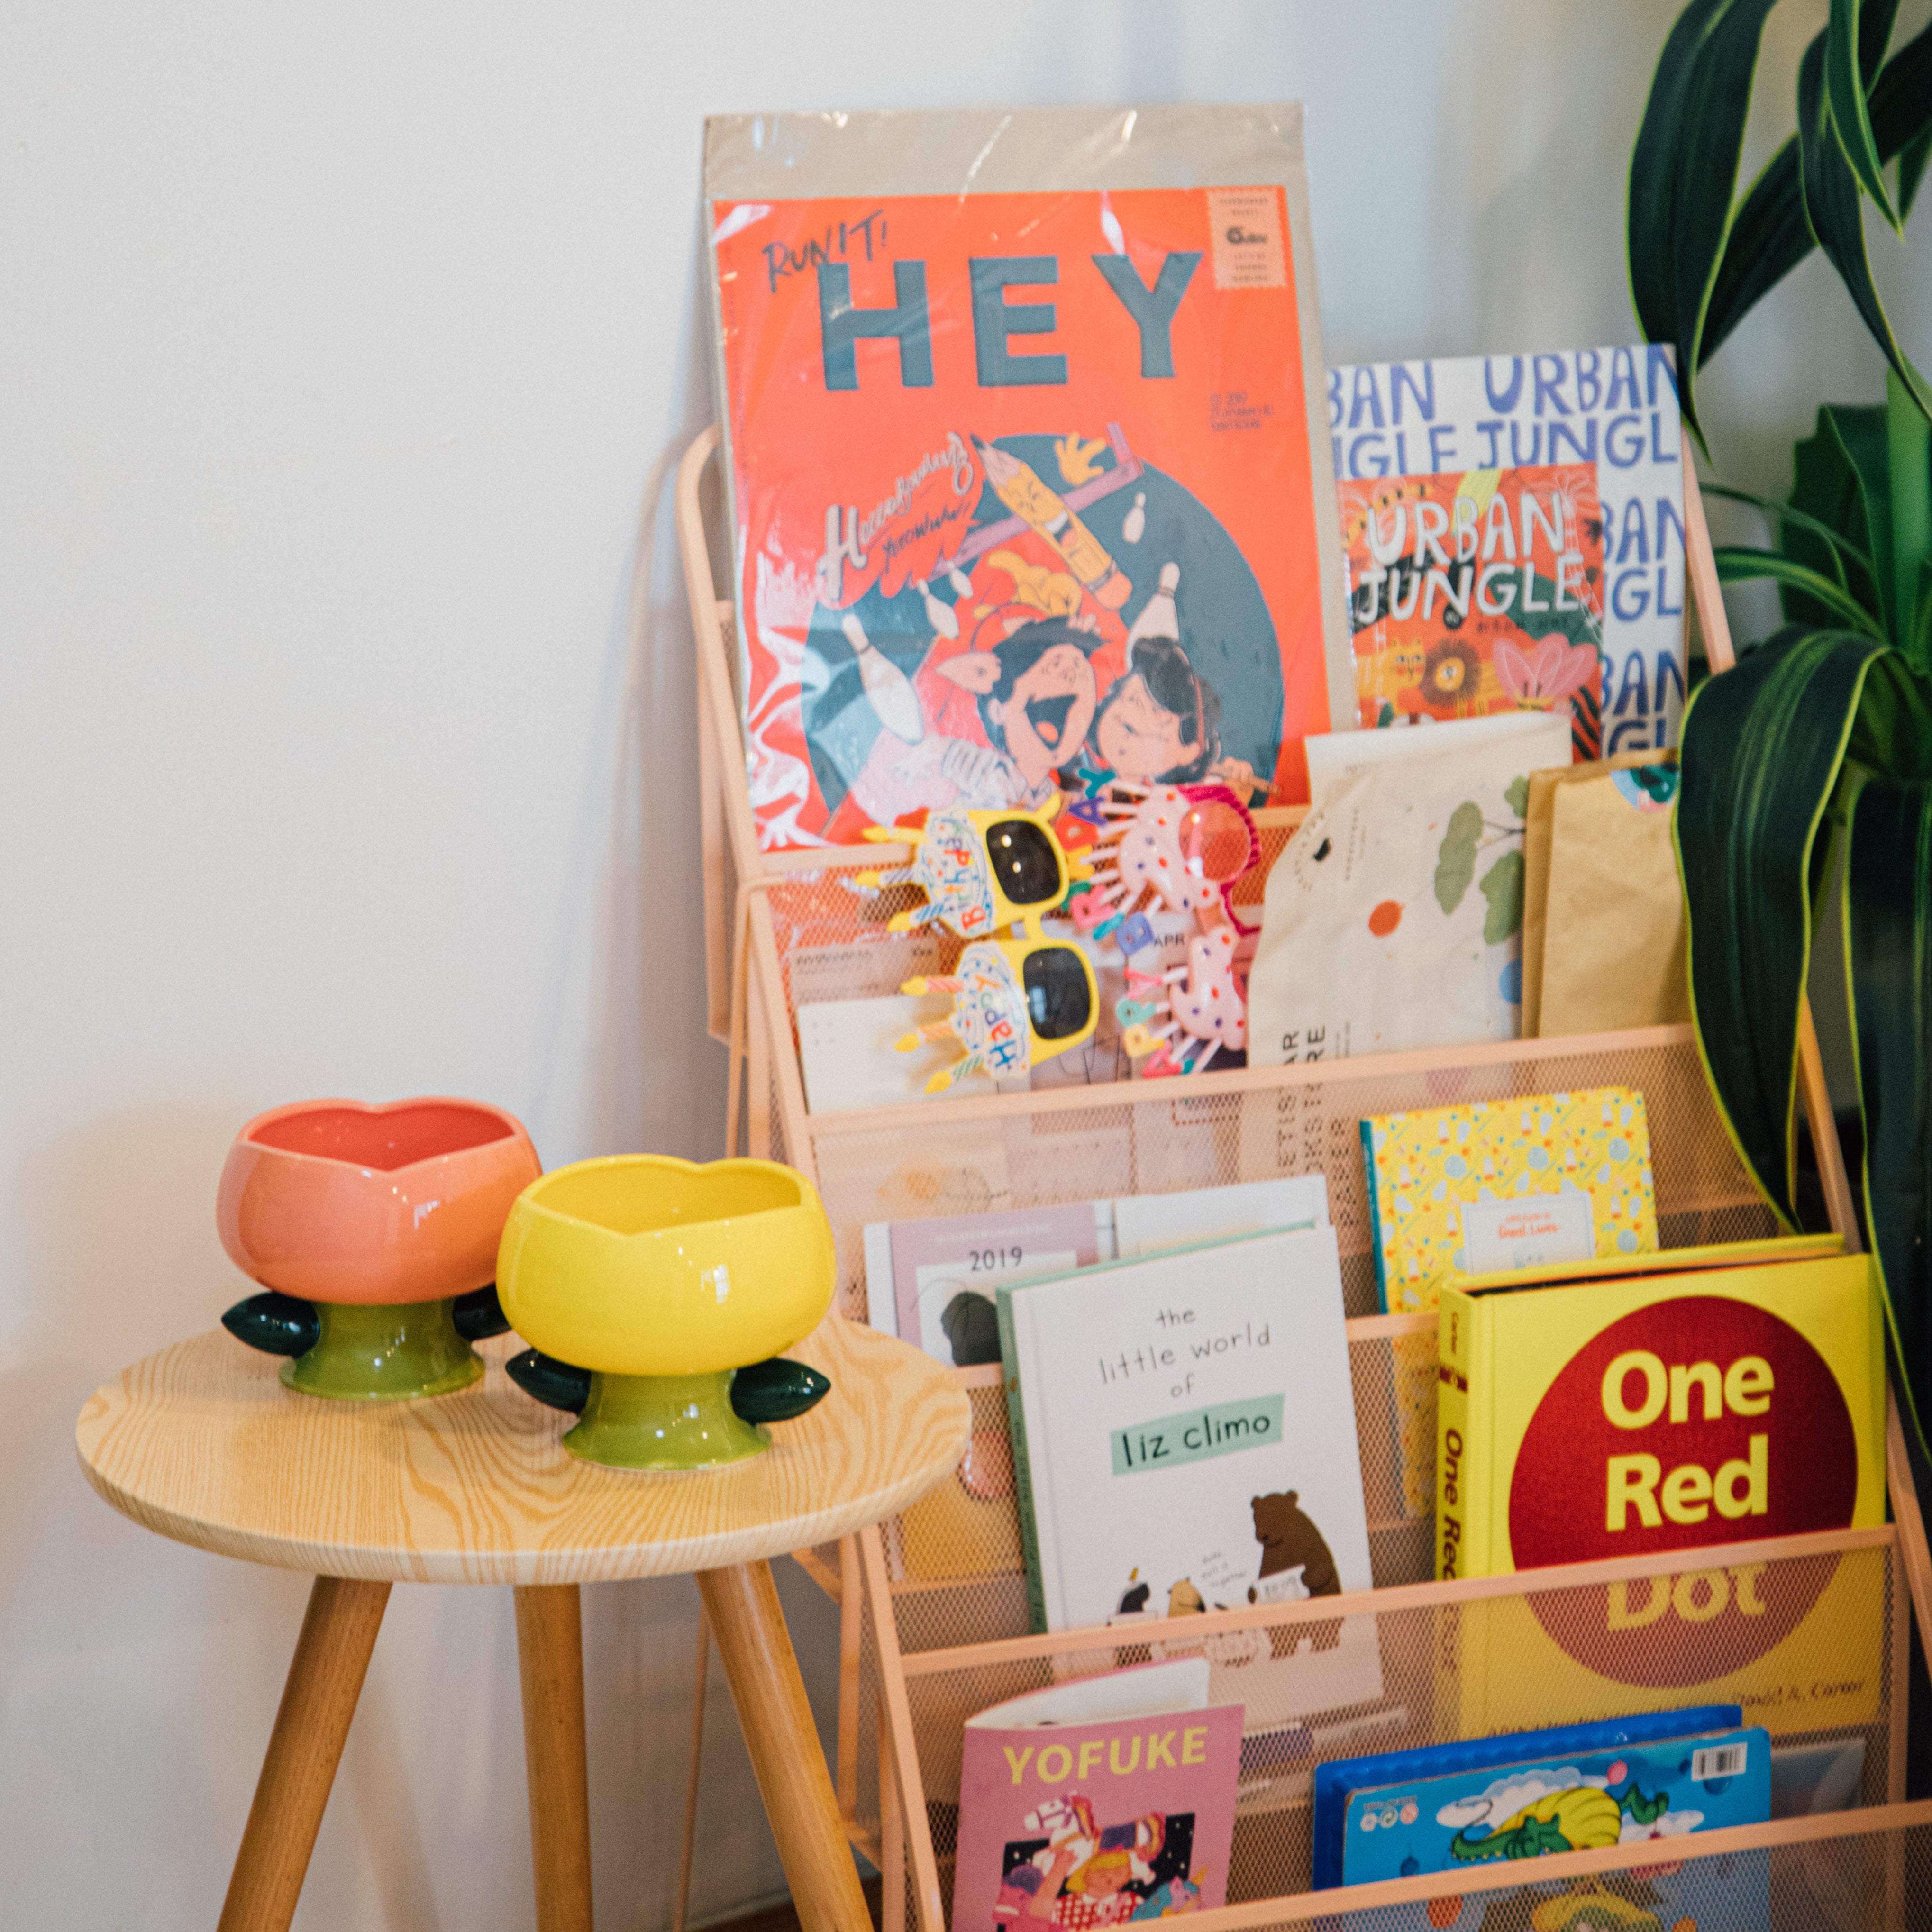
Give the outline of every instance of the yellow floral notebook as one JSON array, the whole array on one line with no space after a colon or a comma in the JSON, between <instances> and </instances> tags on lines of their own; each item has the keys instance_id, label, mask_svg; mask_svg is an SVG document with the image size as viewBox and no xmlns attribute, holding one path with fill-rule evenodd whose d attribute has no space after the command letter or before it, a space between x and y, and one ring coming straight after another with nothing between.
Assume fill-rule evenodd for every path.
<instances>
[{"instance_id":1,"label":"yellow floral notebook","mask_svg":"<svg viewBox=\"0 0 1932 1932\"><path fill-rule=\"evenodd\" d=\"M1610 1087L1393 1114L1360 1121L1378 1290L1385 1312L1433 1310L1442 1278L1450 1272L1477 1274L1654 1252L1658 1244L1644 1096L1633 1088Z\"/></svg>"}]
</instances>

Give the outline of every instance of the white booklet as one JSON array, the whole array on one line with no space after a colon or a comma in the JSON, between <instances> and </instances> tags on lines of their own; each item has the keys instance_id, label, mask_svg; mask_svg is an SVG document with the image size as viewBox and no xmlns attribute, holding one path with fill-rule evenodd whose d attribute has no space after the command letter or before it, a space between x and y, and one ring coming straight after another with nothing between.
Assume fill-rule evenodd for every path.
<instances>
[{"instance_id":1,"label":"white booklet","mask_svg":"<svg viewBox=\"0 0 1932 1932\"><path fill-rule=\"evenodd\" d=\"M1326 1226L1100 1265L1052 1281L1000 1288L999 1315L1032 1620L1042 1630L1168 1620L1158 1633L1164 1654L1184 1640L1189 1613L1369 1589L1372 1576L1336 1236ZM1359 1617L1241 1634L1271 1721L1376 1700L1382 1690L1375 1620Z\"/></svg>"},{"instance_id":2,"label":"white booklet","mask_svg":"<svg viewBox=\"0 0 1932 1932\"><path fill-rule=\"evenodd\" d=\"M1308 741L1316 802L1268 875L1262 928L1248 982L1247 1048L1251 1066L1264 1066L1514 1038L1520 1034L1524 827L1530 772L1570 763L1570 726L1562 716L1527 712Z\"/></svg>"},{"instance_id":3,"label":"white booklet","mask_svg":"<svg viewBox=\"0 0 1932 1932\"><path fill-rule=\"evenodd\" d=\"M1054 1277L1095 1263L1270 1230L1327 1224L1326 1178L1320 1172L1218 1187L870 1224L864 1234L869 1323L919 1347L951 1366L965 1367L1000 1360L994 1298L1000 1285Z\"/></svg>"}]
</instances>

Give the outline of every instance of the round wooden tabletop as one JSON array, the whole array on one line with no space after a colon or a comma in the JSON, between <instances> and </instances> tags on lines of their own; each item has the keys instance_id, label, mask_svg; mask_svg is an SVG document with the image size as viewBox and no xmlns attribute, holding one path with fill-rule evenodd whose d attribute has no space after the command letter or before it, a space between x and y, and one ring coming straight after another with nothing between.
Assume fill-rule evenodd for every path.
<instances>
[{"instance_id":1,"label":"round wooden tabletop","mask_svg":"<svg viewBox=\"0 0 1932 1932\"><path fill-rule=\"evenodd\" d=\"M98 1390L82 1410L76 1437L83 1472L105 1500L143 1526L180 1541L256 1562L350 1578L440 1582L562 1584L678 1574L748 1562L832 1540L897 1511L944 1478L961 1462L970 1427L969 1401L942 1366L906 1344L834 1316L790 1353L830 1376L832 1392L805 1418L772 1426L772 1447L760 1456L718 1470L667 1474L617 1471L580 1462L560 1446L573 1417L539 1405L510 1382L500 1363L520 1342L484 1343L485 1379L458 1394L420 1402L364 1404L294 1394L278 1382L278 1361L216 1330L153 1354Z\"/></svg>"}]
</instances>

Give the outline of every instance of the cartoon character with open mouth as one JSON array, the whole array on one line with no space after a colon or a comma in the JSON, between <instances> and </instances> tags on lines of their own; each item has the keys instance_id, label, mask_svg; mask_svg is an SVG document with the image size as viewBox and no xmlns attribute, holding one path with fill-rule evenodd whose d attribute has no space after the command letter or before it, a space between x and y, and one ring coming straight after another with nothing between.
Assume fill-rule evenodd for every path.
<instances>
[{"instance_id":1,"label":"cartoon character with open mouth","mask_svg":"<svg viewBox=\"0 0 1932 1932\"><path fill-rule=\"evenodd\" d=\"M1072 760L1093 724L1100 694L1094 659L1104 640L1078 618L1046 617L1008 605L988 615L967 650L946 657L932 667L942 703L923 702L909 679L893 687L876 678L866 690L883 723L850 794L875 824L890 825L917 809L956 806L978 809L1043 806L1057 790L1056 769Z\"/></svg>"}]
</instances>

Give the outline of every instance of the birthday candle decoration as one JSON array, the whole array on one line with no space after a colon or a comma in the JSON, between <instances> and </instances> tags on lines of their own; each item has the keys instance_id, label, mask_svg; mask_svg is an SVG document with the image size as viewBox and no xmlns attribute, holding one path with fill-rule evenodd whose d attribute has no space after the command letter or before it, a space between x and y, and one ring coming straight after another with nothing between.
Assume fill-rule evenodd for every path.
<instances>
[{"instance_id":1,"label":"birthday candle decoration","mask_svg":"<svg viewBox=\"0 0 1932 1932\"><path fill-rule=\"evenodd\" d=\"M1245 1048L1245 1003L1233 968L1237 936L1231 924L1220 924L1195 935L1189 942L1187 964L1157 975L1126 969L1127 996L1116 1002L1115 1016L1124 1028L1122 1045L1131 1059L1154 1057L1138 1070L1144 1077L1202 1072L1221 1050L1238 1051ZM1205 1043L1205 1049L1190 1060L1176 1058L1175 1047L1190 1041ZM1166 1024L1151 1028L1148 1022L1165 1018Z\"/></svg>"}]
</instances>

